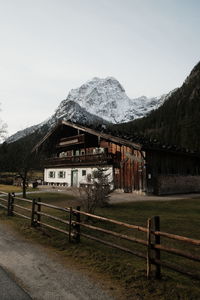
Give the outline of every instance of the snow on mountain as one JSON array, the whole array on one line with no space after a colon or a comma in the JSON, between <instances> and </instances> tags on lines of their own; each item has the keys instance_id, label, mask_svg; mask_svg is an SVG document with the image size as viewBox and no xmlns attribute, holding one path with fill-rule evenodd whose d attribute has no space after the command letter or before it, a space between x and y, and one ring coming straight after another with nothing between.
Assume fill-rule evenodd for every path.
<instances>
[{"instance_id":1,"label":"snow on mountain","mask_svg":"<svg viewBox=\"0 0 200 300\"><path fill-rule=\"evenodd\" d=\"M31 134L37 130L41 127L43 123L39 123L41 124L34 125L22 130L18 131L17 132L6 139L6 142L11 143L30 134Z\"/></svg>"},{"instance_id":2,"label":"snow on mountain","mask_svg":"<svg viewBox=\"0 0 200 300\"><path fill-rule=\"evenodd\" d=\"M72 122L80 122L83 124L88 124L96 122L104 123L104 119L87 111L86 109L74 101L68 100L70 101L65 102L65 100L60 103L60 104L52 117L46 122L50 127L55 125L55 123L59 120L69 120Z\"/></svg>"},{"instance_id":3,"label":"snow on mountain","mask_svg":"<svg viewBox=\"0 0 200 300\"><path fill-rule=\"evenodd\" d=\"M106 122L117 123L128 122L128 121L143 117L151 111L159 107L174 91L170 92L169 94L150 98L143 96L131 100L126 94L124 89L120 83L114 77L108 77L104 79L95 77L79 87L70 91L66 99L61 102L52 117L45 121L39 124L20 131L8 138L6 142L12 142L17 140L20 138L32 133L45 125L49 128L53 126L59 119L69 120L73 122L79 122L84 124L88 124L96 122Z\"/></svg>"},{"instance_id":4,"label":"snow on mountain","mask_svg":"<svg viewBox=\"0 0 200 300\"><path fill-rule=\"evenodd\" d=\"M30 134L31 134L37 130L42 130L44 125L45 127L49 129L55 125L59 120L69 120L72 122L80 122L83 124L91 124L95 122L102 123L108 122L106 121L100 117L92 114L86 111L87 110L79 105L79 104L72 101L68 101L68 102L64 104L63 100L53 115L48 119L41 123L27 128L23 130L21 130L9 137L6 141L9 143L13 142Z\"/></svg>"},{"instance_id":5,"label":"snow on mountain","mask_svg":"<svg viewBox=\"0 0 200 300\"><path fill-rule=\"evenodd\" d=\"M63 108L69 101L75 102L92 114L97 115L108 121L113 123L117 123L126 122L137 118L142 117L152 110L160 106L164 102L166 94L160 97L148 98L144 96L134 99L130 99L126 94L124 89L120 83L116 79L112 77L108 77L104 79L98 78L96 77L91 80L87 82L80 87L76 89L72 89L69 93L66 99L62 101Z\"/></svg>"}]
</instances>

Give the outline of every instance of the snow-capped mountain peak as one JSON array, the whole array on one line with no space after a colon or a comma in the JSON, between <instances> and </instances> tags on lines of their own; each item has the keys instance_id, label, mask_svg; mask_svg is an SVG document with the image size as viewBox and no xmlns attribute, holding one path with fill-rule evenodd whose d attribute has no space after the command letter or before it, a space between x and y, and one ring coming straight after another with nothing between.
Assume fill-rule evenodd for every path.
<instances>
[{"instance_id":1,"label":"snow-capped mountain peak","mask_svg":"<svg viewBox=\"0 0 200 300\"><path fill-rule=\"evenodd\" d=\"M81 106L85 108L89 113L97 115L110 122L115 123L119 123L129 121L143 116L151 110L163 103L165 95L160 96L162 97L147 98L146 96L142 96L138 98L131 99L126 95L125 90L118 80L113 77L109 77L103 78L94 77L93 79L80 86L79 88L73 89L70 91L67 97L63 102L63 106L69 101L73 101L77 103Z\"/></svg>"},{"instance_id":2,"label":"snow-capped mountain peak","mask_svg":"<svg viewBox=\"0 0 200 300\"><path fill-rule=\"evenodd\" d=\"M59 119L70 120L73 122L79 122L85 124L97 122L105 122L118 123L127 122L144 116L152 110L158 108L174 91L170 92L169 94L158 97L149 98L145 96L143 96L133 99L131 99L126 95L125 90L118 80L113 77L100 78L96 77L88 81L79 87L71 90L66 99L61 102L52 117L38 125L32 126L13 135L7 139L8 142L12 142L31 133L45 125L50 129Z\"/></svg>"},{"instance_id":3,"label":"snow-capped mountain peak","mask_svg":"<svg viewBox=\"0 0 200 300\"><path fill-rule=\"evenodd\" d=\"M68 95L65 103L70 100L75 102L86 109L87 111L91 113L99 116L110 122L117 123L121 121L126 113L126 108L130 107L131 101L126 94L124 89L120 83L116 79L112 77L108 77L103 79L96 77L89 81L88 81L79 88L71 90Z\"/></svg>"}]
</instances>

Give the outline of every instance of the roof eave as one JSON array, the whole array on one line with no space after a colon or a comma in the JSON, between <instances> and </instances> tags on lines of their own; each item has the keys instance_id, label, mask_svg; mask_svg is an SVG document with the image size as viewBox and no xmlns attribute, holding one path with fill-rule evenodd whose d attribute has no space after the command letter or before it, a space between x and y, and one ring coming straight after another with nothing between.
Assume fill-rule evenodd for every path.
<instances>
[{"instance_id":1,"label":"roof eave","mask_svg":"<svg viewBox=\"0 0 200 300\"><path fill-rule=\"evenodd\" d=\"M115 142L116 144L128 146L133 148L137 150L141 150L142 149L142 145L140 144L134 143L124 139L110 135L105 133L99 132L93 129L86 127L82 125L78 125L74 123L72 123L68 121L60 120L55 127L51 130L41 139L39 143L36 144L32 150L32 152L38 151L38 150L43 143L60 127L58 126L64 125L72 127L76 129L79 129L85 132L87 132L94 135L99 136L107 140Z\"/></svg>"}]
</instances>

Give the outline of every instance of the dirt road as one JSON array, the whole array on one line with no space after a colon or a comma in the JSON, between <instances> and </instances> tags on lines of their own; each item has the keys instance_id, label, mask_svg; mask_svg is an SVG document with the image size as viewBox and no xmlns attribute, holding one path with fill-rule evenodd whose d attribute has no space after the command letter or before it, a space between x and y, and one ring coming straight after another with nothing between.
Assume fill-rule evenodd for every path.
<instances>
[{"instance_id":1,"label":"dirt road","mask_svg":"<svg viewBox=\"0 0 200 300\"><path fill-rule=\"evenodd\" d=\"M95 283L85 275L78 271L64 266L62 264L53 254L49 254L45 247L32 243L24 238L19 234L12 230L13 229L6 224L0 223L0 266L1 266L10 273L11 277L14 277L17 283L24 288L24 289L33 299L44 300L90 300L112 300L113 298L104 291L101 288L97 283ZM22 300L16 298L13 300Z\"/></svg>"}]
</instances>

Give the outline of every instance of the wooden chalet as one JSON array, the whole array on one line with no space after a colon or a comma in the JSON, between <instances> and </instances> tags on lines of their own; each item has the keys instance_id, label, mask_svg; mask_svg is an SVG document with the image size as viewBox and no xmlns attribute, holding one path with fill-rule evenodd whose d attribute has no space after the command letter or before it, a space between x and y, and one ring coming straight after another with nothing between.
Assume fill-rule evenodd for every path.
<instances>
[{"instance_id":1,"label":"wooden chalet","mask_svg":"<svg viewBox=\"0 0 200 300\"><path fill-rule=\"evenodd\" d=\"M198 183L200 171L199 156L189 153L184 153L163 147L155 147L155 145L143 145L124 138L114 136L110 134L67 121L61 121L34 147L33 151L44 151L46 158L44 162L44 183L53 185L74 186L78 187L83 183L90 182L93 172L99 167L104 168L109 175L109 180L112 188L116 189L120 189L126 192L138 191L142 192L162 194L189 192L197 191L200 186L192 185L191 181Z\"/></svg>"}]
</instances>

